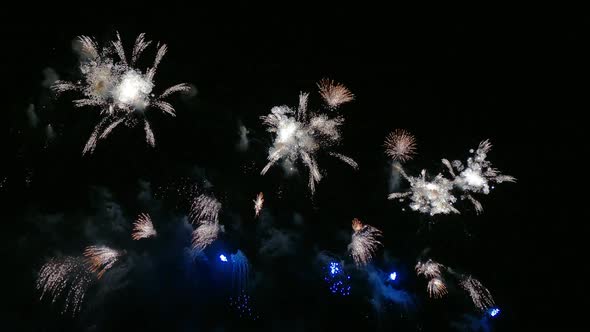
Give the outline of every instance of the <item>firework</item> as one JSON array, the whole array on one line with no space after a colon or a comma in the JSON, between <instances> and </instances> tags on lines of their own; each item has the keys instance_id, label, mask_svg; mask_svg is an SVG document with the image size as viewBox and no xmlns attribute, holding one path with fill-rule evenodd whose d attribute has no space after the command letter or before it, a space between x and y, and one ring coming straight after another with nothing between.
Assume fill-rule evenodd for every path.
<instances>
[{"instance_id":1,"label":"firework","mask_svg":"<svg viewBox=\"0 0 590 332\"><path fill-rule=\"evenodd\" d=\"M41 300L46 295L50 297L52 303L55 303L61 294L65 292L64 306L62 312L63 314L69 310L74 315L80 311L87 291L92 281L92 277L88 272L84 259L77 257L66 257L58 259L52 259L43 265L39 272L36 284L36 288L41 291Z\"/></svg>"},{"instance_id":2,"label":"firework","mask_svg":"<svg viewBox=\"0 0 590 332\"><path fill-rule=\"evenodd\" d=\"M209 222L202 224L195 229L192 234L192 246L194 250L200 251L204 250L208 246L216 240L219 234L223 230L217 222Z\"/></svg>"},{"instance_id":3,"label":"firework","mask_svg":"<svg viewBox=\"0 0 590 332\"><path fill-rule=\"evenodd\" d=\"M407 192L399 193L393 193L389 195L388 199L398 199L402 203L405 197L410 197L411 202L409 206L413 210L432 215L439 214L460 213L453 205L456 201L456 197L452 194L453 182L443 177L442 174L438 174L432 181L427 181L425 169L422 171L420 177L413 177L407 175L400 165L396 165L397 168L405 179L409 182L411 187Z\"/></svg>"},{"instance_id":4,"label":"firework","mask_svg":"<svg viewBox=\"0 0 590 332\"><path fill-rule=\"evenodd\" d=\"M117 262L119 258L123 253L105 246L89 246L84 250L84 254L90 267L90 271L97 273L97 277L100 279L104 273L108 270Z\"/></svg>"},{"instance_id":5,"label":"firework","mask_svg":"<svg viewBox=\"0 0 590 332\"><path fill-rule=\"evenodd\" d=\"M157 236L157 232L154 228L150 215L145 213L140 215L134 223L133 233L132 234L132 238L135 240Z\"/></svg>"},{"instance_id":6,"label":"firework","mask_svg":"<svg viewBox=\"0 0 590 332\"><path fill-rule=\"evenodd\" d=\"M447 289L445 284L442 279L438 278L434 278L429 281L427 288L430 297L435 298L440 298L447 294Z\"/></svg>"},{"instance_id":7,"label":"firework","mask_svg":"<svg viewBox=\"0 0 590 332\"><path fill-rule=\"evenodd\" d=\"M150 45L151 41L145 39L145 34L141 34L137 37L130 60L126 56L122 42L117 32L117 39L100 50L97 44L92 38L85 36L77 37L81 47L82 56L79 68L83 78L77 82L56 81L51 88L58 94L68 91L73 91L81 94L83 98L72 101L76 107L90 106L100 108L102 119L95 128L83 151L84 154L93 152L98 142L104 139L120 124L124 124L129 127L143 124L147 144L155 146L154 136L144 111L150 107L157 108L169 115L175 116L175 111L172 105L162 99L176 92L185 92L190 90L190 86L184 83L172 86L159 95L154 94L154 77L160 62L167 51L167 46L163 44L158 46L156 57L151 67L143 71L135 67L136 62L145 49Z\"/></svg>"},{"instance_id":8,"label":"firework","mask_svg":"<svg viewBox=\"0 0 590 332\"><path fill-rule=\"evenodd\" d=\"M350 295L351 288L350 281L350 276L344 273L344 271L340 263L336 262L330 262L326 269L324 280L328 283L330 292L336 295L346 296Z\"/></svg>"},{"instance_id":9,"label":"firework","mask_svg":"<svg viewBox=\"0 0 590 332\"><path fill-rule=\"evenodd\" d=\"M264 201L264 196L262 192L260 192L254 201L255 217L258 217L260 212L262 209Z\"/></svg>"},{"instance_id":10,"label":"firework","mask_svg":"<svg viewBox=\"0 0 590 332\"><path fill-rule=\"evenodd\" d=\"M354 95L343 85L335 82L329 79L322 79L318 84L319 92L323 99L330 108L335 108L342 104L349 102L354 100Z\"/></svg>"},{"instance_id":11,"label":"firework","mask_svg":"<svg viewBox=\"0 0 590 332\"><path fill-rule=\"evenodd\" d=\"M193 223L217 222L218 220L219 211L221 210L221 203L213 197L202 194L196 197L193 201L191 207L190 216Z\"/></svg>"},{"instance_id":12,"label":"firework","mask_svg":"<svg viewBox=\"0 0 590 332\"><path fill-rule=\"evenodd\" d=\"M381 243L378 238L382 236L382 232L373 226L363 224L360 220L355 218L352 222L353 233L351 242L348 247L349 250L354 261L357 266L363 266L369 263L373 257Z\"/></svg>"},{"instance_id":13,"label":"firework","mask_svg":"<svg viewBox=\"0 0 590 332\"><path fill-rule=\"evenodd\" d=\"M252 320L258 320L259 316L254 309L251 297L247 293L243 292L238 295L239 296L229 298L229 306L240 318Z\"/></svg>"},{"instance_id":14,"label":"firework","mask_svg":"<svg viewBox=\"0 0 590 332\"><path fill-rule=\"evenodd\" d=\"M480 202L475 199L470 193L474 193L489 194L490 190L490 183L514 182L517 180L513 177L508 175L502 175L497 169L493 168L490 161L486 160L487 154L491 149L492 145L488 140L484 140L479 145L477 150L469 150L474 155L467 159L467 163L466 167L460 160L455 160L451 162L446 159L442 159L442 163L446 166L449 172L454 179L452 183L464 193L462 197L469 200L474 206L477 213L482 212L483 208Z\"/></svg>"},{"instance_id":15,"label":"firework","mask_svg":"<svg viewBox=\"0 0 590 332\"><path fill-rule=\"evenodd\" d=\"M483 286L478 280L470 276L465 276L467 277L463 277L459 284L464 290L468 292L475 306L481 311L485 311L494 306L495 304L491 294L488 289Z\"/></svg>"},{"instance_id":16,"label":"firework","mask_svg":"<svg viewBox=\"0 0 590 332\"><path fill-rule=\"evenodd\" d=\"M412 159L415 154L416 145L414 136L408 132L402 129L397 129L388 135L385 141L386 154L394 160L404 162Z\"/></svg>"},{"instance_id":17,"label":"firework","mask_svg":"<svg viewBox=\"0 0 590 332\"><path fill-rule=\"evenodd\" d=\"M434 278L440 278L441 276L441 270L444 269L444 266L440 264L429 259L428 261L424 262L418 262L415 268L417 275L422 275L429 279Z\"/></svg>"},{"instance_id":18,"label":"firework","mask_svg":"<svg viewBox=\"0 0 590 332\"><path fill-rule=\"evenodd\" d=\"M292 170L297 162L302 163L309 171L309 187L313 195L315 191L315 185L321 180L322 175L316 159L318 153L322 151L341 160L354 168L358 167L357 163L349 157L330 151L333 148L337 146L341 139L339 129L343 122L343 118L339 117L331 118L324 114L316 114L308 111L308 93L300 93L299 104L296 110L286 106L277 106L272 108L270 114L262 117L263 122L267 127L267 131L275 135L273 146L269 149L268 162L260 173L264 175L277 161L282 161L285 166Z\"/></svg>"},{"instance_id":19,"label":"firework","mask_svg":"<svg viewBox=\"0 0 590 332\"><path fill-rule=\"evenodd\" d=\"M249 265L248 260L241 250L239 250L235 253L230 256L232 264L232 284L234 291L241 292L247 289L248 284L249 270Z\"/></svg>"}]
</instances>

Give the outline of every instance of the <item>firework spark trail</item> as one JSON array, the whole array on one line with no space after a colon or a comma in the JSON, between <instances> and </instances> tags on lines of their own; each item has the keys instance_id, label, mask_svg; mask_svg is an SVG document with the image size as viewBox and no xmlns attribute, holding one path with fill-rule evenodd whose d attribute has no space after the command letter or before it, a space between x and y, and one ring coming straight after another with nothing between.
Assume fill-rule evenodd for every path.
<instances>
[{"instance_id":1,"label":"firework spark trail","mask_svg":"<svg viewBox=\"0 0 590 332\"><path fill-rule=\"evenodd\" d=\"M239 293L243 292L248 287L249 271L249 265L248 260L241 250L237 250L236 254L232 254L230 257L232 264L232 285L233 289Z\"/></svg>"},{"instance_id":2,"label":"firework spark trail","mask_svg":"<svg viewBox=\"0 0 590 332\"><path fill-rule=\"evenodd\" d=\"M382 232L373 226L363 224L360 220L355 218L352 222L353 233L351 242L348 247L348 249L356 265L361 266L367 265L373 258L381 242L377 239L382 236Z\"/></svg>"},{"instance_id":3,"label":"firework spark trail","mask_svg":"<svg viewBox=\"0 0 590 332\"><path fill-rule=\"evenodd\" d=\"M317 84L320 92L320 94L326 103L330 108L335 108L342 104L349 102L354 100L354 95L343 85L339 83L336 83L330 79L324 78Z\"/></svg>"},{"instance_id":4,"label":"firework spark trail","mask_svg":"<svg viewBox=\"0 0 590 332\"><path fill-rule=\"evenodd\" d=\"M84 259L77 257L65 257L58 259L52 259L43 265L39 272L36 284L36 288L41 291L40 299L47 295L51 298L51 302L55 303L61 294L65 292L64 305L62 314L71 309L72 315L80 312L86 293L92 281L92 277L88 272Z\"/></svg>"},{"instance_id":5,"label":"firework spark trail","mask_svg":"<svg viewBox=\"0 0 590 332\"><path fill-rule=\"evenodd\" d=\"M258 217L263 207L264 200L264 196L262 192L260 192L254 201L255 217Z\"/></svg>"},{"instance_id":6,"label":"firework spark trail","mask_svg":"<svg viewBox=\"0 0 590 332\"><path fill-rule=\"evenodd\" d=\"M428 261L424 262L419 261L415 267L415 268L417 275L422 275L429 279L434 278L440 278L441 276L441 272L445 267L442 265L429 259Z\"/></svg>"},{"instance_id":7,"label":"firework spark trail","mask_svg":"<svg viewBox=\"0 0 590 332\"><path fill-rule=\"evenodd\" d=\"M221 203L213 197L202 194L194 199L191 206L190 216L193 223L198 223L217 222L219 213L221 209Z\"/></svg>"},{"instance_id":8,"label":"firework spark trail","mask_svg":"<svg viewBox=\"0 0 590 332\"><path fill-rule=\"evenodd\" d=\"M211 222L202 224L195 229L192 234L192 246L194 250L200 251L204 250L208 246L216 240L219 234L222 230L220 226L217 222Z\"/></svg>"},{"instance_id":9,"label":"firework spark trail","mask_svg":"<svg viewBox=\"0 0 590 332\"><path fill-rule=\"evenodd\" d=\"M78 37L83 57L80 63L80 69L83 79L76 82L56 81L52 87L55 92L59 94L69 91L77 92L83 95L83 99L74 100L75 107L92 106L100 107L103 120L99 122L84 149L83 154L92 153L99 141L105 139L116 126L123 123L130 127L145 121L144 128L147 143L154 147L155 141L153 133L143 111L150 107L157 108L170 115L175 116L174 107L163 99L177 92L186 92L190 90L190 86L184 83L175 85L164 90L162 94L156 95L152 92L154 85L153 79L159 64L167 50L167 46L163 44L157 46L158 50L153 65L145 71L133 67L141 55L152 42L145 39L145 33L140 34L135 41L130 61L126 56L122 40L117 32L116 39L99 51L97 44L92 38L85 36ZM113 117L108 121L112 124L105 126L104 117Z\"/></svg>"},{"instance_id":10,"label":"firework spark trail","mask_svg":"<svg viewBox=\"0 0 590 332\"><path fill-rule=\"evenodd\" d=\"M397 129L390 133L387 137L384 144L386 153L389 156L394 160L404 162L412 159L415 154L416 145L416 141L413 135L406 131L402 129Z\"/></svg>"},{"instance_id":11,"label":"firework spark trail","mask_svg":"<svg viewBox=\"0 0 590 332\"><path fill-rule=\"evenodd\" d=\"M308 111L308 93L300 93L299 102L297 109L293 109L287 106L274 106L269 114L260 118L267 127L267 131L275 135L273 146L269 149L268 162L260 173L264 175L276 163L281 160L290 168L299 161L309 170L309 187L313 195L317 183L322 179L321 172L316 159L319 152L325 151L329 155L336 157L354 168L358 167L355 161L348 157L330 150L338 145L341 139L339 128L343 123L343 119L339 117L331 118L324 114L316 114ZM353 99L341 90L346 88L321 81L319 85L320 91L326 102L334 108L343 103Z\"/></svg>"},{"instance_id":12,"label":"firework spark trail","mask_svg":"<svg viewBox=\"0 0 590 332\"><path fill-rule=\"evenodd\" d=\"M462 278L459 284L464 290L468 292L474 304L479 310L484 311L495 305L495 303L489 290L482 285L478 280L470 276L467 276Z\"/></svg>"},{"instance_id":13,"label":"firework spark trail","mask_svg":"<svg viewBox=\"0 0 590 332\"><path fill-rule=\"evenodd\" d=\"M448 292L445 284L443 280L439 278L434 278L429 281L427 287L428 292L431 298L440 298L447 294Z\"/></svg>"},{"instance_id":14,"label":"firework spark trail","mask_svg":"<svg viewBox=\"0 0 590 332\"><path fill-rule=\"evenodd\" d=\"M150 215L145 213L138 216L137 220L134 222L134 226L132 236L133 239L136 240L157 236L157 233L154 227Z\"/></svg>"},{"instance_id":15,"label":"firework spark trail","mask_svg":"<svg viewBox=\"0 0 590 332\"><path fill-rule=\"evenodd\" d=\"M426 173L424 169L419 177L408 176L400 165L395 165L401 174L410 184L410 188L407 192L397 193L393 193L388 196L389 200L398 199L402 203L405 197L409 197L411 201L410 208L415 211L432 215L439 214L460 213L453 205L456 201L456 197L452 194L453 182L443 177L440 173L431 181L426 180Z\"/></svg>"},{"instance_id":16,"label":"firework spark trail","mask_svg":"<svg viewBox=\"0 0 590 332\"><path fill-rule=\"evenodd\" d=\"M97 273L97 277L100 279L104 273L112 267L118 260L122 253L118 251L105 246L89 246L84 250L84 254L90 267L90 271Z\"/></svg>"},{"instance_id":17,"label":"firework spark trail","mask_svg":"<svg viewBox=\"0 0 590 332\"><path fill-rule=\"evenodd\" d=\"M481 213L483 209L481 203L474 198L470 193L479 193L487 195L490 191L490 183L514 182L517 180L513 177L508 175L502 175L497 169L493 168L491 162L487 160L487 153L491 150L492 146L488 139L481 142L476 150L469 150L474 155L467 159L467 164L466 166L459 160L450 161L446 159L442 159L442 163L446 166L450 174L453 178L453 184L464 193L462 197L469 200L474 206L477 213Z\"/></svg>"}]
</instances>

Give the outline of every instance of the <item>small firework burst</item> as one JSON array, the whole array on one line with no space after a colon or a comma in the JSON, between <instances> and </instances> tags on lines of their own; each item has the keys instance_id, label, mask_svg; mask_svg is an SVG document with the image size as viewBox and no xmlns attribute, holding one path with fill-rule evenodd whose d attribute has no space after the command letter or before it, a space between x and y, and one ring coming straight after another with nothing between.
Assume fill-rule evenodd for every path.
<instances>
[{"instance_id":1,"label":"small firework burst","mask_svg":"<svg viewBox=\"0 0 590 332\"><path fill-rule=\"evenodd\" d=\"M402 129L397 129L390 133L387 137L384 144L386 153L389 156L394 160L404 162L412 159L415 154L416 146L416 142L414 136L408 132Z\"/></svg>"},{"instance_id":2,"label":"small firework burst","mask_svg":"<svg viewBox=\"0 0 590 332\"><path fill-rule=\"evenodd\" d=\"M196 197L193 201L191 207L190 216L193 223L216 222L218 221L218 216L221 209L221 203L213 197L203 194Z\"/></svg>"},{"instance_id":3,"label":"small firework burst","mask_svg":"<svg viewBox=\"0 0 590 332\"><path fill-rule=\"evenodd\" d=\"M430 297L433 298L440 298L447 294L447 289L445 284L443 280L439 278L433 278L428 282L427 289Z\"/></svg>"},{"instance_id":4,"label":"small firework burst","mask_svg":"<svg viewBox=\"0 0 590 332\"><path fill-rule=\"evenodd\" d=\"M335 108L343 104L354 100L354 95L343 85L339 83L336 83L332 80L325 78L320 80L317 85L319 89L320 94L327 105L331 108Z\"/></svg>"},{"instance_id":5,"label":"small firework burst","mask_svg":"<svg viewBox=\"0 0 590 332\"><path fill-rule=\"evenodd\" d=\"M211 222L209 223L204 223L200 225L193 231L192 236L192 246L194 250L200 251L204 250L208 246L216 240L219 234L223 230L217 222Z\"/></svg>"},{"instance_id":6,"label":"small firework burst","mask_svg":"<svg viewBox=\"0 0 590 332\"><path fill-rule=\"evenodd\" d=\"M341 139L339 129L343 122L343 118L339 117L331 118L324 114L316 114L308 111L308 93L301 93L299 97L299 104L296 110L286 106L273 107L270 114L262 117L263 122L267 127L268 132L275 135L273 146L269 149L268 162L260 173L264 175L277 162L282 161L285 167L290 170L294 170L296 162L301 162L309 171L309 187L313 195L317 183L323 178L316 159L318 154L322 152L337 158L356 169L358 165L353 159L330 150L338 145Z\"/></svg>"},{"instance_id":7,"label":"small firework burst","mask_svg":"<svg viewBox=\"0 0 590 332\"><path fill-rule=\"evenodd\" d=\"M410 189L406 192L389 194L388 198L392 200L397 198L402 203L405 197L411 198L410 209L432 215L439 214L460 213L453 205L456 201L456 197L452 194L453 182L445 178L440 173L431 181L427 181L425 169L422 171L420 177L413 177L407 175L400 165L396 165L401 174L410 184Z\"/></svg>"},{"instance_id":8,"label":"small firework burst","mask_svg":"<svg viewBox=\"0 0 590 332\"><path fill-rule=\"evenodd\" d=\"M430 259L425 262L418 262L415 268L417 275L422 275L426 277L427 278L440 278L441 276L441 270L444 269L444 266Z\"/></svg>"},{"instance_id":9,"label":"small firework burst","mask_svg":"<svg viewBox=\"0 0 590 332\"><path fill-rule=\"evenodd\" d=\"M74 100L74 105L78 107L89 106L101 108L102 120L96 126L82 153L92 153L95 149L98 142L106 138L117 126L124 124L130 127L143 124L147 142L151 147L155 145L154 135L145 115L144 110L150 107L155 107L167 114L175 117L175 111L172 105L163 99L177 92L186 92L190 90L190 86L184 83L172 86L157 96L152 92L154 88L154 78L159 64L167 51L167 46L163 44L158 44L156 57L151 67L144 71L134 67L139 57L152 42L145 39L145 34L141 34L137 37L130 59L126 56L121 38L117 32L117 39L101 50L92 38L85 36L78 37L82 55L80 69L83 79L76 82L56 81L52 87L56 93L63 93L67 91L73 91L83 95L82 99Z\"/></svg>"},{"instance_id":10,"label":"small firework burst","mask_svg":"<svg viewBox=\"0 0 590 332\"><path fill-rule=\"evenodd\" d=\"M463 277L459 284L464 290L468 292L475 306L482 312L487 310L495 305L495 303L491 294L488 289L483 286L478 280L470 276L465 276L467 277Z\"/></svg>"},{"instance_id":11,"label":"small firework burst","mask_svg":"<svg viewBox=\"0 0 590 332\"><path fill-rule=\"evenodd\" d=\"M104 273L108 270L117 262L119 258L123 253L105 246L89 246L84 250L84 254L90 267L90 271L97 273L97 277L100 279Z\"/></svg>"},{"instance_id":12,"label":"small firework burst","mask_svg":"<svg viewBox=\"0 0 590 332\"><path fill-rule=\"evenodd\" d=\"M62 313L66 313L70 309L73 316L80 311L87 291L92 281L92 275L88 271L85 260L79 257L65 257L58 259L52 259L43 265L39 272L36 284L36 288L41 291L41 300L47 295L51 298L51 302L55 303L61 294L65 292L64 305Z\"/></svg>"},{"instance_id":13,"label":"small firework burst","mask_svg":"<svg viewBox=\"0 0 590 332\"><path fill-rule=\"evenodd\" d=\"M137 220L134 222L134 226L132 236L133 239L136 240L157 236L157 233L154 227L150 215L145 213L138 216Z\"/></svg>"},{"instance_id":14,"label":"small firework burst","mask_svg":"<svg viewBox=\"0 0 590 332\"><path fill-rule=\"evenodd\" d=\"M346 296L350 295L351 290L352 286L350 285L351 280L350 276L345 273L340 263L336 262L330 262L326 269L324 280L328 283L330 292L335 295Z\"/></svg>"},{"instance_id":15,"label":"small firework burst","mask_svg":"<svg viewBox=\"0 0 590 332\"><path fill-rule=\"evenodd\" d=\"M255 320L259 319L259 315L255 310L253 304L252 298L245 292L241 292L238 296L232 297L229 298L229 306L233 311L239 318L251 320Z\"/></svg>"},{"instance_id":16,"label":"small firework burst","mask_svg":"<svg viewBox=\"0 0 590 332\"><path fill-rule=\"evenodd\" d=\"M442 163L446 166L453 179L453 184L464 193L462 198L467 199L473 204L477 213L481 213L483 210L481 203L474 198L470 193L479 193L487 195L490 191L490 183L515 182L515 178L511 176L502 174L497 169L493 168L491 162L487 160L487 153L491 150L492 145L487 139L481 142L476 150L469 150L474 155L468 158L466 167L460 160L450 161L446 159L442 159Z\"/></svg>"},{"instance_id":17,"label":"small firework burst","mask_svg":"<svg viewBox=\"0 0 590 332\"><path fill-rule=\"evenodd\" d=\"M355 218L352 222L353 233L351 242L348 247L348 249L356 265L361 266L367 265L372 259L381 243L378 239L382 236L382 232L373 226L363 224L359 219Z\"/></svg>"},{"instance_id":18,"label":"small firework burst","mask_svg":"<svg viewBox=\"0 0 590 332\"><path fill-rule=\"evenodd\" d=\"M262 210L264 201L264 196L262 192L260 192L254 201L255 217L258 217L261 210Z\"/></svg>"}]
</instances>

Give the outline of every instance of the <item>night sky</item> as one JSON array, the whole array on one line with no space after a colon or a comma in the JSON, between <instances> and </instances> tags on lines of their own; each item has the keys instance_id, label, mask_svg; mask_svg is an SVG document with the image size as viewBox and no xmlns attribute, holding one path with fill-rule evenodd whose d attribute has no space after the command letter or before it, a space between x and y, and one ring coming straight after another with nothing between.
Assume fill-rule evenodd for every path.
<instances>
[{"instance_id":1,"label":"night sky","mask_svg":"<svg viewBox=\"0 0 590 332\"><path fill-rule=\"evenodd\" d=\"M583 89L564 78L573 70L584 70L582 40L587 41L588 20L573 20L557 31L550 22L528 21L517 15L462 16L424 15L386 8L326 8L297 6L274 8L229 5L187 7L159 5L138 12L129 3L116 12L108 8L41 12L12 24L3 19L2 81L2 162L0 168L3 234L4 323L10 331L228 331L251 330L286 331L373 331L505 331L528 327L529 303L544 297L533 286L531 266L539 267L568 249L533 250L533 239L548 233L563 241L570 213L545 208L564 164L573 157L562 150L568 141L580 141L582 135L570 113L575 95ZM98 108L73 108L74 93L57 97L48 87L54 79L77 79L78 57L71 46L77 35L94 36L100 45L113 40L118 30L128 51L139 33L145 32L149 40L165 42L169 48L156 76L156 90L186 81L193 87L191 94L170 97L178 115L173 118L155 110L147 112L157 141L155 149L146 145L141 128L119 128L90 155L82 155L82 149L99 118ZM321 106L315 83L326 76L345 84L357 98L339 109L345 120L340 151L359 162L358 172L330 157L318 159L325 175L312 197L307 186L307 170L288 177L278 165L261 177L272 138L259 119L275 105L296 106L300 90L310 92L312 108ZM419 154L404 167L415 176L424 168L432 175L444 171L440 158L465 160L481 140L490 139L494 146L488 157L496 168L517 178L517 183L499 183L490 195L478 195L485 211L479 216L468 202L456 203L462 214L426 216L386 197L395 188L407 188L407 182L392 182L392 164L382 148L387 133L401 127L416 135ZM86 245L102 244L126 251L126 257L90 287L79 315L61 314L62 301L39 300L36 281L39 268L51 257L81 256ZM490 290L502 314L492 320L476 310L468 296L454 285L445 299L429 299L425 279L415 275L414 266L420 257L429 257L456 271L474 276ZM185 248L190 247L191 226L184 221L189 207L181 189L193 184L215 196L224 205L219 219L226 230L200 259L188 259ZM239 249L248 257L251 269L249 294L255 318L241 317L230 305L232 270L218 260L219 254L233 254ZM384 231L383 244L370 268L355 269L347 250L355 217ZM342 262L351 278L351 295L344 297L331 294L324 279L327 260ZM398 277L390 287L408 293L410 302L384 301L372 278L379 274L397 271ZM150 212L159 237L133 242L130 233L137 214ZM258 192L264 192L266 201L261 217L255 220L252 201ZM563 83L554 92L564 94L564 99L549 95L546 81ZM546 283L544 294L557 294L560 290ZM153 60L154 45L143 56ZM547 64L560 61L559 68ZM553 109L549 117L543 108Z\"/></svg>"}]
</instances>

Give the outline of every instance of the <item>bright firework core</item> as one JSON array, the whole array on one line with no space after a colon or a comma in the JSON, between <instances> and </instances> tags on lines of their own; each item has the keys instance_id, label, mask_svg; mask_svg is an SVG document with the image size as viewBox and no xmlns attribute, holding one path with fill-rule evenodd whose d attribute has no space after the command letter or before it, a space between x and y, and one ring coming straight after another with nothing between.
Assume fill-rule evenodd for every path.
<instances>
[{"instance_id":1,"label":"bright firework core","mask_svg":"<svg viewBox=\"0 0 590 332\"><path fill-rule=\"evenodd\" d=\"M500 313L500 309L498 308L493 308L489 310L489 314L491 317L495 317L496 316Z\"/></svg>"},{"instance_id":2,"label":"bright firework core","mask_svg":"<svg viewBox=\"0 0 590 332\"><path fill-rule=\"evenodd\" d=\"M153 83L142 75L134 70L129 70L123 75L119 84L116 89L115 96L118 103L135 108L145 108L149 103L149 95L151 92L153 87Z\"/></svg>"},{"instance_id":3,"label":"bright firework core","mask_svg":"<svg viewBox=\"0 0 590 332\"><path fill-rule=\"evenodd\" d=\"M389 279L393 281L395 281L397 277L397 273L396 272L392 272L389 276Z\"/></svg>"},{"instance_id":4,"label":"bright firework core","mask_svg":"<svg viewBox=\"0 0 590 332\"><path fill-rule=\"evenodd\" d=\"M222 254L219 256L219 259L223 262L227 262L228 260L226 256Z\"/></svg>"}]
</instances>

